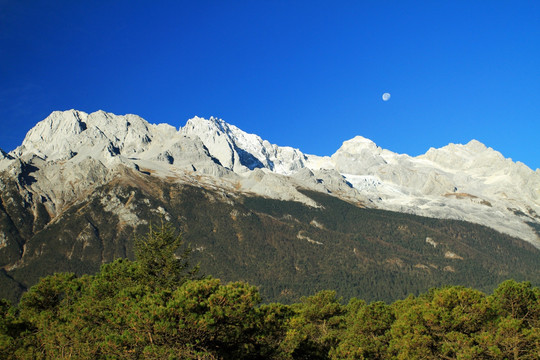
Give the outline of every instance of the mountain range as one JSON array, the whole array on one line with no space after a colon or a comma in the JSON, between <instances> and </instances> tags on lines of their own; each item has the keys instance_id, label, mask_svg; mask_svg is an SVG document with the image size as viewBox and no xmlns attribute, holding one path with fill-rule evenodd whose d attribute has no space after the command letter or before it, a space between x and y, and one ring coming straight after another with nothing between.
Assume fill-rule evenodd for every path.
<instances>
[{"instance_id":1,"label":"mountain range","mask_svg":"<svg viewBox=\"0 0 540 360\"><path fill-rule=\"evenodd\" d=\"M292 147L278 146L216 118L192 118L180 129L167 124L152 124L136 115L116 115L102 111L92 113L70 110L54 112L29 131L20 146L8 153L0 150L0 285L7 290L2 295L15 299L41 275L57 271L92 272L103 263L122 256L132 256L130 238L161 219L177 224L195 249L195 258L224 279L243 279L266 284L267 294L272 299L302 295L301 285L288 289L287 284L315 281L331 285L336 270L324 262L324 253L339 263L339 259L327 252L338 248L362 262L373 275L377 265L395 274L407 272L410 282L420 277L422 286L409 288L415 291L447 280L464 281L472 263L480 264L482 277L499 271L498 276L530 276L532 281L540 281L540 169L534 171L475 140L465 144L451 144L415 157L380 148L371 140L358 136L348 140L331 156L308 155ZM256 264L270 264L268 258L275 258L275 266L290 266L292 273L272 277ZM309 260L312 247L321 252L316 273L298 280L292 274L315 270ZM480 248L501 253L482 262ZM362 250L354 244L360 235L370 245ZM379 293L387 299L407 294L406 288L400 293ZM426 259L435 254L449 264L439 264ZM307 251L303 261L292 259L303 251ZM461 272L455 263L470 261ZM341 239L328 249L331 236ZM341 269L346 280L355 272ZM261 237L259 231L279 232ZM395 224L396 228L383 230L388 223ZM521 261L534 270L515 265ZM233 237L236 245L225 245ZM290 241L303 243L298 249ZM371 234L363 229L374 225ZM437 278L435 270L445 275ZM289 256L289 264L282 263Z\"/></svg>"}]
</instances>

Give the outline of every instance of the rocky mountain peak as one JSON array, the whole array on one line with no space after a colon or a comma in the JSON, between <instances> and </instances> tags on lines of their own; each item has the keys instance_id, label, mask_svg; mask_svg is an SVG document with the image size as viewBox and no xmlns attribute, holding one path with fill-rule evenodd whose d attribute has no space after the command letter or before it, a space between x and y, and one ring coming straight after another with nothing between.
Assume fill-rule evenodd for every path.
<instances>
[{"instance_id":1,"label":"rocky mountain peak","mask_svg":"<svg viewBox=\"0 0 540 360\"><path fill-rule=\"evenodd\" d=\"M183 135L200 138L207 148L210 154L217 159L225 167L236 172L241 173L259 168L266 168L277 173L290 174L304 166L302 162L305 156L299 150L288 147L281 147L271 144L255 134L246 133L237 127L217 118L212 117L207 119L196 117L189 120L180 131Z\"/></svg>"},{"instance_id":2,"label":"rocky mountain peak","mask_svg":"<svg viewBox=\"0 0 540 360\"><path fill-rule=\"evenodd\" d=\"M129 115L118 116L102 111L98 111L90 114L75 110L55 111L28 132L21 146L14 150L13 154L18 157L24 154L33 153L45 159L52 160L70 159L80 153L86 156L99 157L103 153L109 156L115 156L123 153L127 155L139 152L151 142L152 134L149 123L136 115Z\"/></svg>"},{"instance_id":3,"label":"rocky mountain peak","mask_svg":"<svg viewBox=\"0 0 540 360\"><path fill-rule=\"evenodd\" d=\"M32 153L44 158L63 158L70 155L71 151L70 147L66 143L66 139L73 139L87 129L85 121L88 115L86 113L74 110L66 111L55 111L46 118L40 122L28 132L23 141L22 145L14 150L13 154L18 157L23 155Z\"/></svg>"},{"instance_id":4,"label":"rocky mountain peak","mask_svg":"<svg viewBox=\"0 0 540 360\"><path fill-rule=\"evenodd\" d=\"M486 145L475 139L473 139L468 142L468 143L463 146L473 152L480 152L484 151L489 148Z\"/></svg>"},{"instance_id":5,"label":"rocky mountain peak","mask_svg":"<svg viewBox=\"0 0 540 360\"><path fill-rule=\"evenodd\" d=\"M202 131L210 131L216 128L216 126L215 121L211 121L207 119L200 117L196 116L192 118L187 120L186 125L180 129L183 133L195 132Z\"/></svg>"},{"instance_id":6,"label":"rocky mountain peak","mask_svg":"<svg viewBox=\"0 0 540 360\"><path fill-rule=\"evenodd\" d=\"M441 148L430 148L425 154L418 157L418 158L430 160L444 167L454 169L469 169L481 167L488 167L493 168L507 165L507 160L497 151L476 140L472 140L466 144L456 144L452 143Z\"/></svg>"},{"instance_id":7,"label":"rocky mountain peak","mask_svg":"<svg viewBox=\"0 0 540 360\"><path fill-rule=\"evenodd\" d=\"M341 173L356 175L362 175L370 173L369 169L381 166L387 163L383 155L384 150L376 145L373 141L361 136L357 136L352 139L345 141L341 147L331 156L331 158L335 164L335 168ZM388 152L390 154L394 153Z\"/></svg>"},{"instance_id":8,"label":"rocky mountain peak","mask_svg":"<svg viewBox=\"0 0 540 360\"><path fill-rule=\"evenodd\" d=\"M86 129L86 123L84 122L88 116L86 113L74 110L70 110L66 111L55 111L29 131L23 141L22 145L29 148L34 144L44 142L54 142L60 137L67 137L79 134Z\"/></svg>"},{"instance_id":9,"label":"rocky mountain peak","mask_svg":"<svg viewBox=\"0 0 540 360\"><path fill-rule=\"evenodd\" d=\"M350 154L360 154L363 150L373 151L377 151L377 145L371 140L362 136L358 135L351 139L343 142L342 146L338 149L338 152L346 152Z\"/></svg>"},{"instance_id":10,"label":"rocky mountain peak","mask_svg":"<svg viewBox=\"0 0 540 360\"><path fill-rule=\"evenodd\" d=\"M253 134L249 134L230 124L221 119L213 117L207 119L195 116L194 118L188 120L185 126L180 129L180 132L185 135L195 135L201 138L211 138L223 136L226 138L229 143L239 143L247 145L250 143L262 143L262 139L258 136Z\"/></svg>"}]
</instances>

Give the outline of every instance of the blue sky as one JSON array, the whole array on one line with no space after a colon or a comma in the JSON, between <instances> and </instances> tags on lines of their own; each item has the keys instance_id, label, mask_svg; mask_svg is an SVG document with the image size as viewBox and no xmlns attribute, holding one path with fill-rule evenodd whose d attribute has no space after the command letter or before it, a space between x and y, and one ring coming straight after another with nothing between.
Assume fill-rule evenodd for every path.
<instances>
[{"instance_id":1,"label":"blue sky","mask_svg":"<svg viewBox=\"0 0 540 360\"><path fill-rule=\"evenodd\" d=\"M434 147L476 139L533 169L540 167L540 2L532 1L268 1L37 1L0 1L0 147L8 152L20 144L27 131L54 110L76 109L92 112L100 109L118 114L135 113L153 123L165 122L179 127L192 116L217 117L279 145L294 146L309 154L331 155L347 140L357 135L369 138L382 147L396 152L419 155ZM386 103L380 98L385 91L392 94Z\"/></svg>"}]
</instances>

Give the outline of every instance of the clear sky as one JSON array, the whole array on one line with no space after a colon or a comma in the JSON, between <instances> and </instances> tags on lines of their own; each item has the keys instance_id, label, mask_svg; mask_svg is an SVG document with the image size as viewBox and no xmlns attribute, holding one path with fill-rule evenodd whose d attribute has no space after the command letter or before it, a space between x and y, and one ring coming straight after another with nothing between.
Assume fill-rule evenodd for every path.
<instances>
[{"instance_id":1,"label":"clear sky","mask_svg":"<svg viewBox=\"0 0 540 360\"><path fill-rule=\"evenodd\" d=\"M100 109L118 114L134 113L153 123L165 122L178 127L194 116L217 117L281 146L293 146L308 154L331 155L348 139L359 134L392 151L416 156L431 148L476 139L533 169L540 168L540 1L392 1L378 0L342 1L241 0L222 1L146 1L0 0L0 148L9 151L19 145L27 131L54 110L76 109L91 113ZM388 101L381 100L384 92L392 94Z\"/></svg>"}]
</instances>

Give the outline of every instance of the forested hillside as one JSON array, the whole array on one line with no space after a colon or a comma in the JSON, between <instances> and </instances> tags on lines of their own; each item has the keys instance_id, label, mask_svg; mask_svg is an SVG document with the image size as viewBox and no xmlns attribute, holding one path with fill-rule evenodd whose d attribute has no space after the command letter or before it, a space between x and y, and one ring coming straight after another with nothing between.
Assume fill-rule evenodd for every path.
<instances>
[{"instance_id":1,"label":"forested hillside","mask_svg":"<svg viewBox=\"0 0 540 360\"><path fill-rule=\"evenodd\" d=\"M540 289L527 282L504 281L490 295L468 288L458 286L439 288L389 304L379 301L370 303L354 298L344 304L334 291L321 291L291 305L271 304L261 305L261 297L256 287L242 282L224 283L214 278L201 278L189 261L190 252L169 225L162 225L135 242L136 261L120 259L103 266L97 274L78 277L69 273L60 273L43 278L25 294L16 308L5 301L0 301L0 358L5 359L306 359L537 359L540 352Z\"/></svg>"},{"instance_id":2,"label":"forested hillside","mask_svg":"<svg viewBox=\"0 0 540 360\"><path fill-rule=\"evenodd\" d=\"M194 262L200 263L201 271L227 281L243 281L258 286L265 302L291 303L320 290L334 290L346 299L355 297L370 301L377 300L392 301L442 285L462 285L489 292L508 277L540 286L540 250L528 243L483 226L461 221L428 218L409 214L365 208L319 192L300 190L319 207L309 206L303 203L230 193L213 188L158 181L151 177L127 171L122 178L106 186L99 187L86 197L72 204L54 221L36 221L30 226L35 213L31 207L16 212L10 207L0 208L0 217L4 230L18 239L4 249L13 258L1 258L6 270L0 270L0 295L16 303L23 291L36 283L40 277L58 272L72 272L78 275L96 273L102 264L121 258L133 259L133 235L145 233L149 223L159 223L162 217L183 231L184 238L195 250L192 255ZM5 188L16 187L11 182ZM23 257L14 261L20 252Z\"/></svg>"}]
</instances>

